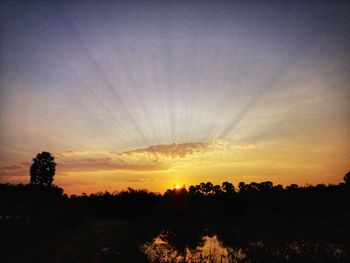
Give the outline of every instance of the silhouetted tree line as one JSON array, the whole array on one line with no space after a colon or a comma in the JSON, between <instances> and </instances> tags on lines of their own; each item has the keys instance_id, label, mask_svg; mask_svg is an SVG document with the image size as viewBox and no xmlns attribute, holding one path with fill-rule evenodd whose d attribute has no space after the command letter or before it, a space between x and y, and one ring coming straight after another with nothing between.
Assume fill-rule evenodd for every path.
<instances>
[{"instance_id":1,"label":"silhouetted tree line","mask_svg":"<svg viewBox=\"0 0 350 263\"><path fill-rule=\"evenodd\" d=\"M256 215L273 214L284 214L290 216L313 214L323 214L328 215L349 211L350 189L349 182L336 185L328 185L320 184L315 186L311 185L300 187L295 184L284 187L280 185L274 185L271 181L258 183L254 182L248 184L243 182L239 183L237 190L232 183L225 182L220 185L214 185L210 182L197 184L188 188L170 189L163 194L154 193L146 190L137 190L130 188L124 191L111 193L107 192L101 192L88 195L87 194L67 196L62 189L54 185L20 184L16 185L10 184L0 184L0 214L33 214L55 209L55 207L65 208L76 213L90 213L98 215L109 215L132 216L141 215L168 216L177 220L192 218L215 218L219 216L224 216L229 219L241 217L246 214L252 213ZM344 178L345 182L349 174Z\"/></svg>"}]
</instances>

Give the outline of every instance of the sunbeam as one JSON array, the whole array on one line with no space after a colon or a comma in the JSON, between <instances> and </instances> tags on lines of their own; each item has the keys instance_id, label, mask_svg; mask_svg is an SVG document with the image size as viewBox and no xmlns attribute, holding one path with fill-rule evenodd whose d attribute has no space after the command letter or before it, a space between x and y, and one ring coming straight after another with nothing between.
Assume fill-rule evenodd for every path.
<instances>
[{"instance_id":1,"label":"sunbeam","mask_svg":"<svg viewBox=\"0 0 350 263\"><path fill-rule=\"evenodd\" d=\"M202 181L272 180L277 183L338 183L347 168L350 145L349 104L349 34L350 22L348 5L341 2L333 4L326 1L303 3L299 2L274 4L214 1L210 2L102 1L96 2L87 0L84 5L69 1L34 3L7 2L2 12L0 111L1 115L0 181L26 182L28 169L24 167L36 153L46 150L58 155L58 182L66 184L70 192L81 191L85 186L71 183L89 181L88 191L100 188L113 190L127 187L129 183L159 191L175 184L196 184Z\"/></svg>"}]
</instances>

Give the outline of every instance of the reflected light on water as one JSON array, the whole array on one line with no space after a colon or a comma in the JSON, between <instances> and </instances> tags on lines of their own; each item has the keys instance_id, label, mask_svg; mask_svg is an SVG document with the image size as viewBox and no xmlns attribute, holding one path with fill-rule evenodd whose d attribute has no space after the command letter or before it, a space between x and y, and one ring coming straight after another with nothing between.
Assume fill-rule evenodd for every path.
<instances>
[{"instance_id":1,"label":"reflected light on water","mask_svg":"<svg viewBox=\"0 0 350 263\"><path fill-rule=\"evenodd\" d=\"M326 243L312 242L304 240L287 242L283 242L279 244L268 244L262 241L252 241L244 246L226 246L219 240L217 235L210 236L206 235L198 240L202 240L195 247L191 248L188 245L181 248L176 246L177 242L173 244L174 240L174 233L167 231L163 231L151 241L145 243L139 248L147 257L149 262L170 263L174 262L213 263L224 263L231 262L235 263L252 262L261 262L273 260L280 262L290 261L295 262L339 262L349 258L345 248L342 244L324 242Z\"/></svg>"},{"instance_id":2,"label":"reflected light on water","mask_svg":"<svg viewBox=\"0 0 350 263\"><path fill-rule=\"evenodd\" d=\"M217 262L240 262L240 260L245 258L246 256L242 250L238 249L234 250L233 248L225 247L222 244L218 239L216 235L212 236L203 236L203 245L198 246L194 249L186 248L184 254L182 254L174 247L164 240L162 239L162 235L159 235L150 242L146 242L145 244L140 247L141 251L147 255L149 262Z\"/></svg>"}]
</instances>

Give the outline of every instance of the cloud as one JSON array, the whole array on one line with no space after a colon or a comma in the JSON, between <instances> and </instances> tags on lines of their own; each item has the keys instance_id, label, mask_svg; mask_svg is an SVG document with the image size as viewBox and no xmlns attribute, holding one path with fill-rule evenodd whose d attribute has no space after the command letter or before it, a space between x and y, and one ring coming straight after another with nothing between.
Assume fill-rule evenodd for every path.
<instances>
[{"instance_id":1,"label":"cloud","mask_svg":"<svg viewBox=\"0 0 350 263\"><path fill-rule=\"evenodd\" d=\"M96 185L96 182L90 180L82 179L75 179L69 178L69 180L62 180L62 178L56 178L58 179L54 181L54 183L62 187L68 187L80 185L81 186L87 186Z\"/></svg>"},{"instance_id":2,"label":"cloud","mask_svg":"<svg viewBox=\"0 0 350 263\"><path fill-rule=\"evenodd\" d=\"M64 173L70 172L103 171L119 170L142 171L155 171L168 170L176 159L182 159L207 152L210 148L211 143L203 142L192 142L188 143L177 143L158 145L154 145L147 148L142 148L118 153L110 154L106 152L80 151L66 151L56 154L59 170Z\"/></svg>"},{"instance_id":3,"label":"cloud","mask_svg":"<svg viewBox=\"0 0 350 263\"><path fill-rule=\"evenodd\" d=\"M67 172L84 172L99 171L122 170L145 171L150 171L165 170L169 168L169 167L162 163L158 161L145 162L141 160L131 160L120 158L108 158L102 157L104 158L89 158L83 159L65 160L58 163L58 168L60 165L60 171L64 173Z\"/></svg>"},{"instance_id":4,"label":"cloud","mask_svg":"<svg viewBox=\"0 0 350 263\"><path fill-rule=\"evenodd\" d=\"M226 161L238 152L254 149L256 145L250 144L233 144L220 139L215 139L209 142L199 142L177 143L157 145L112 154L102 151L73 151L73 150L56 153L54 154L57 165L56 172L59 176L63 176L72 173L97 172L102 171L133 171L138 172L165 171L171 168L186 165L196 165L207 164L208 160L212 163ZM0 168L0 177L5 178L21 178L25 175L29 176L30 163L21 163L17 165L7 166Z\"/></svg>"},{"instance_id":5,"label":"cloud","mask_svg":"<svg viewBox=\"0 0 350 263\"><path fill-rule=\"evenodd\" d=\"M21 163L16 165L14 165L4 166L0 168L0 178L14 177L18 177L29 176L29 171L30 163L24 162Z\"/></svg>"},{"instance_id":6,"label":"cloud","mask_svg":"<svg viewBox=\"0 0 350 263\"><path fill-rule=\"evenodd\" d=\"M20 171L22 171L23 167L22 165L10 165L12 166L7 166L3 167L3 171L5 172L12 173L16 173Z\"/></svg>"},{"instance_id":7,"label":"cloud","mask_svg":"<svg viewBox=\"0 0 350 263\"><path fill-rule=\"evenodd\" d=\"M137 149L121 153L120 155L133 156L133 155L146 154L157 156L169 157L174 158L183 158L189 155L192 155L198 153L203 153L209 149L210 143L204 142L193 142L191 143L174 143L170 144L158 145L151 146L147 148Z\"/></svg>"},{"instance_id":8,"label":"cloud","mask_svg":"<svg viewBox=\"0 0 350 263\"><path fill-rule=\"evenodd\" d=\"M154 181L158 181L158 178L146 177L139 177L135 178L125 179L124 182L139 183Z\"/></svg>"},{"instance_id":9,"label":"cloud","mask_svg":"<svg viewBox=\"0 0 350 263\"><path fill-rule=\"evenodd\" d=\"M103 151L79 150L68 150L66 151L58 152L54 152L53 154L55 158L60 159L86 159L93 158L93 159L97 158L106 157L110 156L110 153Z\"/></svg>"}]
</instances>

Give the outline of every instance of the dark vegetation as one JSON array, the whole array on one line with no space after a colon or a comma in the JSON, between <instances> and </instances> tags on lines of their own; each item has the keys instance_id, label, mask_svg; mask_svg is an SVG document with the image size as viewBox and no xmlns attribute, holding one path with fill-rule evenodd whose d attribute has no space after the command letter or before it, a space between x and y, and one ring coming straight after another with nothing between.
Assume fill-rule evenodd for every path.
<instances>
[{"instance_id":1,"label":"dark vegetation","mask_svg":"<svg viewBox=\"0 0 350 263\"><path fill-rule=\"evenodd\" d=\"M301 252L287 262L345 262L349 261L350 235L350 185L344 183L337 185L321 185L301 187L294 185L284 187L267 182L246 184L241 182L236 190L232 184L226 182L217 187L209 182L181 189L167 190L163 195L141 190L130 189L116 193L101 193L86 195L73 195L69 197L57 186L22 185L0 184L0 209L2 217L0 221L1 241L1 254L6 260L1 262L16 262L23 260L35 262L39 258L45 262L63 262L61 257L75 258L77 262L83 261L94 262L109 261L99 257L98 251L110 243L119 248L121 262L145 262L145 258L137 249L141 244L150 240L166 229L168 242L181 251L185 251L185 247L194 248L201 244L203 236L216 234L225 246L240 247L246 248L252 261L236 261L240 262L283 262L286 256L293 252L285 244L298 244L302 247ZM74 245L67 248L68 254L50 253L58 246L64 246L74 239ZM271 261L272 250L277 250L280 255ZM258 246L256 242L265 242L264 250ZM337 250L339 255L333 258ZM90 256L88 252L95 251Z\"/></svg>"},{"instance_id":2,"label":"dark vegetation","mask_svg":"<svg viewBox=\"0 0 350 263\"><path fill-rule=\"evenodd\" d=\"M87 214L128 217L152 215L178 221L189 220L213 220L217 218L231 220L237 220L251 213L258 215L273 215L293 217L308 216L317 216L332 217L343 213L348 214L350 206L350 184L342 183L338 185L328 185L320 184L315 186L311 185L300 187L295 184L285 187L268 182L257 183L253 182L248 184L240 182L237 190L230 182L225 182L220 186L208 182L186 188L168 190L163 194L129 188L123 191L111 193L107 192L101 192L88 195L84 194L67 196L62 189L57 186L43 186L31 184L0 184L0 207L1 215L7 215L18 216L22 215L33 216L37 214L47 213L48 209L62 213L67 210L71 212L70 214L83 215Z\"/></svg>"},{"instance_id":3,"label":"dark vegetation","mask_svg":"<svg viewBox=\"0 0 350 263\"><path fill-rule=\"evenodd\" d=\"M48 177L52 169L43 169L49 173L39 172L47 165L52 168L53 159L48 162L43 162L31 169L31 184L0 184L0 246L2 262L144 262L148 259L137 249L144 243L161 234L165 240L181 253L186 253L186 248L194 248L203 243L202 237L217 235L224 246L242 248L247 257L234 261L232 256L229 262L350 262L350 191L349 172L344 177L345 183L334 185L299 186L295 184L289 186L275 185L271 182L251 183L240 182L237 189L229 181L216 186L209 182L187 188L168 190L163 194L128 188L124 191L111 193L107 192L67 196L62 189L52 184L53 175ZM102 257L99 251L103 248L111 245L118 250L109 257ZM197 262L216 262L203 260Z\"/></svg>"}]
</instances>

